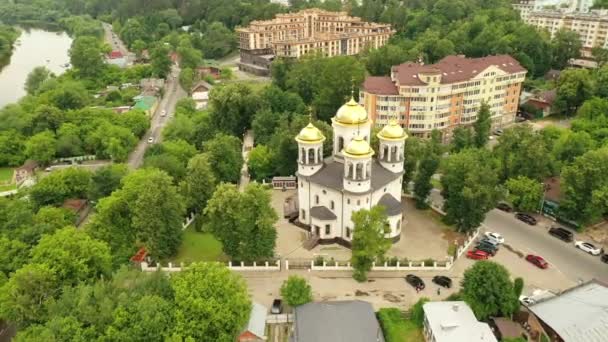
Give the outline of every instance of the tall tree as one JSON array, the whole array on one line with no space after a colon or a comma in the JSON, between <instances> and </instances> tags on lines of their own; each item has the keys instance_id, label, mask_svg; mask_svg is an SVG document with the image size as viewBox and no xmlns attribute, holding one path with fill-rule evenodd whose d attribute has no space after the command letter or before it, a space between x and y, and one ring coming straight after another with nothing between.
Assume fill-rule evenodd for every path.
<instances>
[{"instance_id":1,"label":"tall tree","mask_svg":"<svg viewBox=\"0 0 608 342\"><path fill-rule=\"evenodd\" d=\"M242 330L246 323L251 309L251 303L244 280L239 276L218 263L197 263L192 265L185 270L172 276L171 285L175 295L175 302L176 332L186 338L203 341L233 341L236 335Z\"/></svg>"},{"instance_id":2,"label":"tall tree","mask_svg":"<svg viewBox=\"0 0 608 342\"><path fill-rule=\"evenodd\" d=\"M284 281L280 289L281 296L283 297L289 306L294 307L308 303L313 300L311 287L308 283L305 278L295 275L290 275L288 279Z\"/></svg>"},{"instance_id":3,"label":"tall tree","mask_svg":"<svg viewBox=\"0 0 608 342\"><path fill-rule=\"evenodd\" d=\"M91 36L81 36L76 38L73 42L69 52L71 63L81 76L86 78L98 76L104 67L103 53L105 52L101 42L97 37Z\"/></svg>"},{"instance_id":4,"label":"tall tree","mask_svg":"<svg viewBox=\"0 0 608 342\"><path fill-rule=\"evenodd\" d=\"M235 185L229 184L220 184L209 201L205 210L208 226L217 238L222 242L224 252L236 260L255 261L273 257L277 234L274 225L278 218L270 202L270 194L262 185L255 183L250 183L243 193L239 192Z\"/></svg>"},{"instance_id":5,"label":"tall tree","mask_svg":"<svg viewBox=\"0 0 608 342\"><path fill-rule=\"evenodd\" d=\"M196 212L201 212L206 206L208 201L212 196L216 187L217 181L212 168L208 154L198 154L188 161L187 174L183 181L180 184L181 192L186 201L186 205L188 210Z\"/></svg>"},{"instance_id":6,"label":"tall tree","mask_svg":"<svg viewBox=\"0 0 608 342\"><path fill-rule=\"evenodd\" d=\"M28 75L26 80L25 87L26 92L30 95L35 95L42 84L44 82L49 78L53 76L50 70L43 66L40 66L33 69Z\"/></svg>"},{"instance_id":7,"label":"tall tree","mask_svg":"<svg viewBox=\"0 0 608 342\"><path fill-rule=\"evenodd\" d=\"M56 140L54 134L50 131L45 131L32 136L26 143L25 150L25 154L28 158L36 161L44 165L48 165L53 159L55 155L56 151Z\"/></svg>"},{"instance_id":8,"label":"tall tree","mask_svg":"<svg viewBox=\"0 0 608 342\"><path fill-rule=\"evenodd\" d=\"M535 133L529 125L520 125L513 128L506 129L503 134L498 140L499 142L494 148L493 153L499 164L499 175L501 182L521 175L533 179L540 181L551 173L553 162L550 151L547 145L547 141L542 135Z\"/></svg>"},{"instance_id":9,"label":"tall tree","mask_svg":"<svg viewBox=\"0 0 608 342\"><path fill-rule=\"evenodd\" d=\"M210 113L211 121L216 125L217 129L225 133L240 136L244 133L247 128L251 127L251 123L254 114L257 110L260 102L251 88L247 85L240 83L232 83L230 84L213 88L210 95Z\"/></svg>"},{"instance_id":10,"label":"tall tree","mask_svg":"<svg viewBox=\"0 0 608 342\"><path fill-rule=\"evenodd\" d=\"M111 260L110 251L107 245L103 242L95 240L88 236L84 231L71 227L67 227L57 231L53 234L43 236L39 243L31 252L33 263L47 264L51 270L55 273L59 282L64 285L74 285L81 281L86 282L93 282L101 276L109 276L111 269Z\"/></svg>"},{"instance_id":11,"label":"tall tree","mask_svg":"<svg viewBox=\"0 0 608 342\"><path fill-rule=\"evenodd\" d=\"M354 269L353 278L359 282L367 280L367 274L371 269L374 261L377 261L384 257L391 244L390 240L384 237L390 232L384 207L380 206L374 206L370 210L362 209L353 213L352 220L354 224L354 228L352 244L352 252L351 261Z\"/></svg>"},{"instance_id":12,"label":"tall tree","mask_svg":"<svg viewBox=\"0 0 608 342\"><path fill-rule=\"evenodd\" d=\"M88 193L89 193L88 197L93 200L97 200L103 197L109 196L112 192L120 187L121 181L128 173L128 167L124 164L114 164L98 168L91 177L91 180Z\"/></svg>"},{"instance_id":13,"label":"tall tree","mask_svg":"<svg viewBox=\"0 0 608 342\"><path fill-rule=\"evenodd\" d=\"M577 32L565 29L561 29L556 32L552 43L554 51L553 54L554 59L553 62L553 67L560 70L566 67L571 59L579 58L582 45L579 35Z\"/></svg>"},{"instance_id":14,"label":"tall tree","mask_svg":"<svg viewBox=\"0 0 608 342\"><path fill-rule=\"evenodd\" d=\"M518 210L528 212L535 212L540 208L543 192L543 183L523 176L518 176L518 177L507 180L506 185L508 192L508 199Z\"/></svg>"},{"instance_id":15,"label":"tall tree","mask_svg":"<svg viewBox=\"0 0 608 342\"><path fill-rule=\"evenodd\" d=\"M466 127L456 127L453 132L453 137L451 143L451 151L457 153L467 148L471 147L474 141L474 137L470 129ZM479 115L478 118L479 121Z\"/></svg>"},{"instance_id":16,"label":"tall tree","mask_svg":"<svg viewBox=\"0 0 608 342\"><path fill-rule=\"evenodd\" d=\"M158 77L163 78L169 73L171 66L171 60L169 56L170 51L169 47L161 43L157 43L157 45L152 48L150 58L151 56L152 73Z\"/></svg>"},{"instance_id":17,"label":"tall tree","mask_svg":"<svg viewBox=\"0 0 608 342\"><path fill-rule=\"evenodd\" d=\"M270 177L274 175L275 165L275 161L273 151L264 145L258 145L249 152L247 163L249 170L251 174L256 181L261 181Z\"/></svg>"},{"instance_id":18,"label":"tall tree","mask_svg":"<svg viewBox=\"0 0 608 342\"><path fill-rule=\"evenodd\" d=\"M407 138L404 144L404 162L403 185L403 189L407 192L409 192L409 188L410 182L414 180L414 177L418 163L423 153L424 149L424 144L418 137L412 136Z\"/></svg>"},{"instance_id":19,"label":"tall tree","mask_svg":"<svg viewBox=\"0 0 608 342\"><path fill-rule=\"evenodd\" d=\"M443 188L441 193L444 199L445 220L456 225L457 229L462 232L468 232L478 227L483 221L487 212L494 208L499 196L497 189L498 179L491 157L487 151L468 149L452 155L445 159L442 165L442 174L441 183Z\"/></svg>"},{"instance_id":20,"label":"tall tree","mask_svg":"<svg viewBox=\"0 0 608 342\"><path fill-rule=\"evenodd\" d=\"M23 327L33 323L43 322L47 317L46 308L47 301L57 295L58 291L58 283L55 274L47 265L35 264L29 264L16 271L7 282L0 289L0 317L12 323L18 327Z\"/></svg>"},{"instance_id":21,"label":"tall tree","mask_svg":"<svg viewBox=\"0 0 608 342\"><path fill-rule=\"evenodd\" d=\"M243 162L243 158L241 148L241 141L236 137L220 133L204 144L204 151L208 154L212 169L214 170L215 177L221 182L228 182L235 183L239 181L241 169Z\"/></svg>"},{"instance_id":22,"label":"tall tree","mask_svg":"<svg viewBox=\"0 0 608 342\"><path fill-rule=\"evenodd\" d=\"M477 120L474 125L474 129L475 133L474 140L475 146L479 148L485 147L489 139L490 132L491 128L491 114L489 105L483 101L477 115Z\"/></svg>"},{"instance_id":23,"label":"tall tree","mask_svg":"<svg viewBox=\"0 0 608 342\"><path fill-rule=\"evenodd\" d=\"M414 183L414 192L416 204L416 207L422 209L428 207L427 199L433 187L431 183L431 179L439 167L439 157L430 151L431 150L427 147L421 160L416 175Z\"/></svg>"},{"instance_id":24,"label":"tall tree","mask_svg":"<svg viewBox=\"0 0 608 342\"><path fill-rule=\"evenodd\" d=\"M507 316L515 312L518 307L518 299L515 295L513 284L510 279L509 273L505 267L494 262L488 261L480 261L465 271L462 283L462 288L461 292L463 298L471 308L479 320L484 320L492 316Z\"/></svg>"},{"instance_id":25,"label":"tall tree","mask_svg":"<svg viewBox=\"0 0 608 342\"><path fill-rule=\"evenodd\" d=\"M593 80L589 71L585 69L566 69L561 73L557 83L555 105L557 110L569 116L575 114L580 106L588 99L592 96L594 89Z\"/></svg>"},{"instance_id":26,"label":"tall tree","mask_svg":"<svg viewBox=\"0 0 608 342\"><path fill-rule=\"evenodd\" d=\"M591 223L597 220L608 212L608 201L605 200L608 189L608 179L606 175L608 171L608 148L603 148L598 150L590 151L577 158L572 165L564 167L562 171L562 187L564 194L564 198L560 203L560 212L569 218L584 223Z\"/></svg>"}]
</instances>

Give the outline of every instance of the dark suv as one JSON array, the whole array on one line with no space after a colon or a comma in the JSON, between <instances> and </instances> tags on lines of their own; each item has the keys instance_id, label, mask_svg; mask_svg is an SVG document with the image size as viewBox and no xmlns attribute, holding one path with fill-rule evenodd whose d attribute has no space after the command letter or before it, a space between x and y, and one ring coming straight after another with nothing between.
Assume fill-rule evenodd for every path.
<instances>
[{"instance_id":1,"label":"dark suv","mask_svg":"<svg viewBox=\"0 0 608 342\"><path fill-rule=\"evenodd\" d=\"M514 216L521 221L522 221L531 225L535 225L537 224L537 220L532 216L528 214L524 213L518 213Z\"/></svg>"},{"instance_id":2,"label":"dark suv","mask_svg":"<svg viewBox=\"0 0 608 342\"><path fill-rule=\"evenodd\" d=\"M405 277L405 278L407 282L408 283L413 287L415 288L424 289L425 287L424 281L419 277L415 275L409 274Z\"/></svg>"},{"instance_id":3,"label":"dark suv","mask_svg":"<svg viewBox=\"0 0 608 342\"><path fill-rule=\"evenodd\" d=\"M565 242L572 242L574 237L574 234L570 231L564 228L560 227L553 227L549 229L549 234L562 240Z\"/></svg>"},{"instance_id":4,"label":"dark suv","mask_svg":"<svg viewBox=\"0 0 608 342\"><path fill-rule=\"evenodd\" d=\"M507 203L501 202L502 203L498 203L496 207L498 209L507 212L511 212L512 210L512 209Z\"/></svg>"},{"instance_id":5,"label":"dark suv","mask_svg":"<svg viewBox=\"0 0 608 342\"><path fill-rule=\"evenodd\" d=\"M495 246L489 243L482 241L476 245L476 249L486 252L492 256L495 256L498 250L499 249Z\"/></svg>"}]
</instances>

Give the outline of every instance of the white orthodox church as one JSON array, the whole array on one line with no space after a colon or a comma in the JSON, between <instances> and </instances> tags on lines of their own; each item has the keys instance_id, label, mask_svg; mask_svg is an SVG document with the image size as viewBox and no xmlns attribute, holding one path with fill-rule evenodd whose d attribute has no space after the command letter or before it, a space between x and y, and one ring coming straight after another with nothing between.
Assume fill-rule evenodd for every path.
<instances>
[{"instance_id":1,"label":"white orthodox church","mask_svg":"<svg viewBox=\"0 0 608 342\"><path fill-rule=\"evenodd\" d=\"M351 219L353 213L361 209L369 209L375 205L385 206L391 231L385 236L395 242L400 239L403 220L401 200L404 147L404 142L407 137L402 127L394 120L384 127L378 135L379 141L379 157L373 158L374 152L370 146L370 139L372 123L363 107L352 99L342 106L332 120L333 134L333 155L324 159L323 152L323 144L326 138L311 122L295 138L298 144L298 187L299 221L310 228L310 232L318 236L320 243L337 243L350 246L353 235L354 224Z\"/></svg>"}]
</instances>

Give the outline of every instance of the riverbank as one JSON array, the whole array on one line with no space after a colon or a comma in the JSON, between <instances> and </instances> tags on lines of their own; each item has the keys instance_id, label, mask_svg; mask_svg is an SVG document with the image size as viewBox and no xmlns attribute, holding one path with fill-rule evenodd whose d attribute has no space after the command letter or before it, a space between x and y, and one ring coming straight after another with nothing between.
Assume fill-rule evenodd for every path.
<instances>
[{"instance_id":1,"label":"riverbank","mask_svg":"<svg viewBox=\"0 0 608 342\"><path fill-rule=\"evenodd\" d=\"M11 56L15 47L15 43L18 39L21 33L17 28L9 26L4 25L0 25L0 71L7 65L10 63Z\"/></svg>"}]
</instances>

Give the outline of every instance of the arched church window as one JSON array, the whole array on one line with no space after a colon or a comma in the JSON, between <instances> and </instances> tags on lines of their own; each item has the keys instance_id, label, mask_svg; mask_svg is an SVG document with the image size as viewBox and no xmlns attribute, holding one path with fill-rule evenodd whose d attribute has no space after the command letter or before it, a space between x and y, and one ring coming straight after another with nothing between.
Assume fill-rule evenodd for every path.
<instances>
[{"instance_id":1,"label":"arched church window","mask_svg":"<svg viewBox=\"0 0 608 342\"><path fill-rule=\"evenodd\" d=\"M340 136L339 138L338 136L338 150L337 152L343 151L342 150L344 146L344 138Z\"/></svg>"},{"instance_id":2,"label":"arched church window","mask_svg":"<svg viewBox=\"0 0 608 342\"><path fill-rule=\"evenodd\" d=\"M359 180L365 179L363 177L363 163L357 163L356 166L356 170L355 174L356 178L354 179Z\"/></svg>"},{"instance_id":3,"label":"arched church window","mask_svg":"<svg viewBox=\"0 0 608 342\"><path fill-rule=\"evenodd\" d=\"M311 164L315 163L315 150L312 148L308 150L308 163Z\"/></svg>"}]
</instances>

